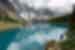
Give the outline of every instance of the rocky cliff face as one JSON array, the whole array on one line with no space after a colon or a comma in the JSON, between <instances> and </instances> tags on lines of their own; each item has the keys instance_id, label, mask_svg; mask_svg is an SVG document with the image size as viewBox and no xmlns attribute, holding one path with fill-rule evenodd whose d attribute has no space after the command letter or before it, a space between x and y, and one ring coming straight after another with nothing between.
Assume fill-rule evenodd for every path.
<instances>
[{"instance_id":1,"label":"rocky cliff face","mask_svg":"<svg viewBox=\"0 0 75 50\"><path fill-rule=\"evenodd\" d=\"M16 16L16 12L12 4L11 3L4 0L0 0L0 16L8 16L12 17L12 18Z\"/></svg>"}]
</instances>

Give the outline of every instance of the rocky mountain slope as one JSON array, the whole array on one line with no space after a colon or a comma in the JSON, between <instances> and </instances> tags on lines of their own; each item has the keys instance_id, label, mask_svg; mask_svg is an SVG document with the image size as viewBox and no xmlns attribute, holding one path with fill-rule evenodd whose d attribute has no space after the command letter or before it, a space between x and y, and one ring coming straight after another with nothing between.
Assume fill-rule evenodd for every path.
<instances>
[{"instance_id":1,"label":"rocky mountain slope","mask_svg":"<svg viewBox=\"0 0 75 50\"><path fill-rule=\"evenodd\" d=\"M15 17L16 19L16 12L12 4L8 2L6 3L0 0L0 17L3 16L9 16L9 18L14 18Z\"/></svg>"}]
</instances>

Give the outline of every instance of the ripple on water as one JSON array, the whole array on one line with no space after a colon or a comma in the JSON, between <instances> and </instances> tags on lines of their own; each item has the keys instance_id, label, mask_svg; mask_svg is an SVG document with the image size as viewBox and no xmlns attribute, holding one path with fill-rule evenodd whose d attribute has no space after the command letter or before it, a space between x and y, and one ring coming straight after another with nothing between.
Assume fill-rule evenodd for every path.
<instances>
[{"instance_id":1,"label":"ripple on water","mask_svg":"<svg viewBox=\"0 0 75 50\"><path fill-rule=\"evenodd\" d=\"M28 50L35 50L33 49L43 50L45 48L43 46L46 41L48 40L52 40L52 39L56 40L60 40L60 35L63 34L64 36L64 32L68 31L67 30L67 27L63 27L64 25L59 26L59 27L56 25L50 24L52 25L46 24L40 24L36 25L37 24L31 26L33 27L30 28L26 28L24 27L20 29L20 31L16 36L16 37L14 41L17 42L23 46L22 49L20 47L19 49L23 50L27 49ZM13 42L12 41L12 43L13 43Z\"/></svg>"}]
</instances>

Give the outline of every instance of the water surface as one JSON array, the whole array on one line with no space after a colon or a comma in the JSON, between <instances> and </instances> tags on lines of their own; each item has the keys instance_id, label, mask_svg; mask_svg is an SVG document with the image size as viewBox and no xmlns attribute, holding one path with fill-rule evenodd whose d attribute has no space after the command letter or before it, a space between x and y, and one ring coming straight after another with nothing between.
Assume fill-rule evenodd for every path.
<instances>
[{"instance_id":1,"label":"water surface","mask_svg":"<svg viewBox=\"0 0 75 50\"><path fill-rule=\"evenodd\" d=\"M33 24L32 27L24 27L16 29L9 30L4 32L0 32L1 33L0 38L0 50L36 50L34 49L40 50L44 50L44 46L45 42L47 42L49 40L54 40L52 39L57 40L61 40L60 35L64 35L64 33L67 29L67 25L65 24L49 24L45 23L43 24L39 23L41 24ZM63 37L63 39L64 39L64 38Z\"/></svg>"}]
</instances>

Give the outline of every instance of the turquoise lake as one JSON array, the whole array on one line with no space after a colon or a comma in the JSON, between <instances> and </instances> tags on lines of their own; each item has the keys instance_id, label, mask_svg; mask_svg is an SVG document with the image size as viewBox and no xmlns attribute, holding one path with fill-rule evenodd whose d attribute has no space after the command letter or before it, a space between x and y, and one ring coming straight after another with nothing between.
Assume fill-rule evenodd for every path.
<instances>
[{"instance_id":1,"label":"turquoise lake","mask_svg":"<svg viewBox=\"0 0 75 50\"><path fill-rule=\"evenodd\" d=\"M36 50L34 49L40 50L44 50L44 45L46 41L54 39L55 40L63 40L59 37L62 35L64 36L64 32L68 31L67 30L67 25L65 24L34 24L34 26L33 24L31 28L29 27L30 28L26 27L18 28L9 30L4 32L0 32L0 50ZM64 39L64 38L63 37L63 39Z\"/></svg>"}]
</instances>

